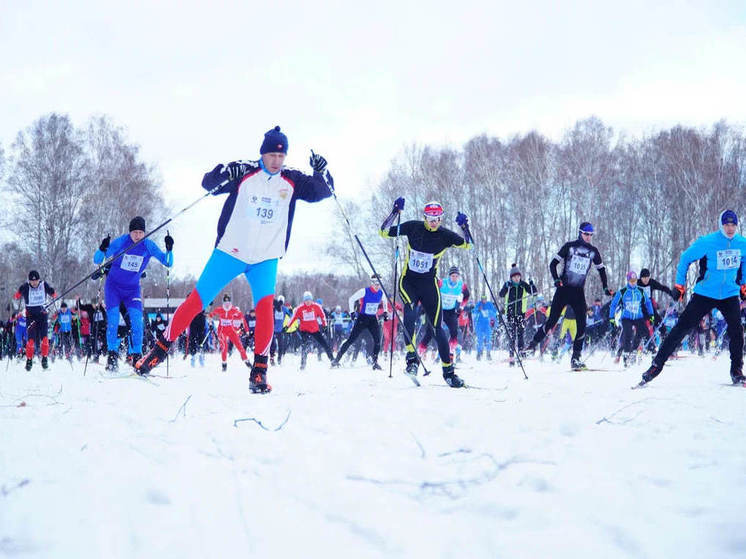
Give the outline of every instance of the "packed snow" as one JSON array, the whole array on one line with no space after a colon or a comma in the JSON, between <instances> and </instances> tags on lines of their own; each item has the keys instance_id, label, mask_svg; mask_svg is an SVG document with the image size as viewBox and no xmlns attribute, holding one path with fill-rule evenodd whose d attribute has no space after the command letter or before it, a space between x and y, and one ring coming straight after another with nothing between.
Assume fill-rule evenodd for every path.
<instances>
[{"instance_id":1,"label":"packed snow","mask_svg":"<svg viewBox=\"0 0 746 559\"><path fill-rule=\"evenodd\" d=\"M458 372L472 388L447 388L436 365L418 389L402 372L403 362L395 360L393 376L360 363L336 370L312 356L303 372L293 354L269 372L272 394L250 395L247 369L234 354L226 373L221 372L217 355L209 355L204 369L174 357L151 378L104 378L103 366L90 364L84 377L82 363L57 360L44 372L37 361L28 373L21 362L0 362L0 556L69 558L306 557L456 557L635 557L744 557L746 549L743 515L746 498L746 445L743 434L745 388L730 386L727 356L698 358L684 354L643 390L629 390L640 379L642 364L627 370L598 354L588 359L589 366L607 370L570 372L568 363L525 361L529 380L502 360L477 362L468 354Z\"/></svg>"}]
</instances>

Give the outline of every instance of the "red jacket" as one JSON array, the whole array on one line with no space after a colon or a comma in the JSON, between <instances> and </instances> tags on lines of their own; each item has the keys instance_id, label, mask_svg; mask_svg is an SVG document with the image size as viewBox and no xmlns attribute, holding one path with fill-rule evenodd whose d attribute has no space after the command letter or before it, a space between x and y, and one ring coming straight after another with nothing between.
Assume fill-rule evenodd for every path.
<instances>
[{"instance_id":1,"label":"red jacket","mask_svg":"<svg viewBox=\"0 0 746 559\"><path fill-rule=\"evenodd\" d=\"M219 334L223 329L232 328L239 329L234 325L237 323L244 326L244 330L248 332L248 325L247 325L243 314L237 306L232 306L227 312L222 306L212 311L209 315L211 317L219 317L219 325L218 330Z\"/></svg>"},{"instance_id":2,"label":"red jacket","mask_svg":"<svg viewBox=\"0 0 746 559\"><path fill-rule=\"evenodd\" d=\"M327 325L325 314L322 307L317 303L311 301L303 303L296 308L288 326L288 329L296 320L300 320L300 331L310 333L319 332L319 318L323 327Z\"/></svg>"}]
</instances>

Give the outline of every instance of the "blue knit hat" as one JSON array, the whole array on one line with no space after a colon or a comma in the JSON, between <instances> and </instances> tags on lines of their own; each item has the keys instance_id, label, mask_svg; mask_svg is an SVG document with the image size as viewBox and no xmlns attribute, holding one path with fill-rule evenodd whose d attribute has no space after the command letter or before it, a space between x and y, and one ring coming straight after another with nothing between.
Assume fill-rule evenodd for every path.
<instances>
[{"instance_id":1,"label":"blue knit hat","mask_svg":"<svg viewBox=\"0 0 746 559\"><path fill-rule=\"evenodd\" d=\"M288 141L285 134L281 132L280 126L276 126L272 129L271 129L265 133L263 142L260 149L260 154L271 153L283 153L287 154L288 148Z\"/></svg>"}]
</instances>

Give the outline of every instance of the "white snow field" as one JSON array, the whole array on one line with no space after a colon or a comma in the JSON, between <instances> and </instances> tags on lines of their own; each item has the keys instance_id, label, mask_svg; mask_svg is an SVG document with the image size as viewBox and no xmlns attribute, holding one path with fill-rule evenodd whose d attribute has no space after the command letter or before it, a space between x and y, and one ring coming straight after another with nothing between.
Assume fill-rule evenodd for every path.
<instances>
[{"instance_id":1,"label":"white snow field","mask_svg":"<svg viewBox=\"0 0 746 559\"><path fill-rule=\"evenodd\" d=\"M82 363L55 362L44 372L37 361L28 373L18 361L0 369L0 556L65 558L400 557L707 558L746 556L746 439L744 435L746 388L729 386L728 359L687 357L670 363L660 377L642 390L629 390L639 379L643 364L625 372L608 357L592 356L587 364L615 370L571 373L566 365L526 361L529 380L503 362L476 362L470 355L458 373L476 388L456 390L446 387L437 368L417 389L395 364L394 377L361 365L335 370L311 356L307 370L299 372L295 355L270 370L271 395L249 395L246 369L235 354L226 373L219 372L218 356L208 356L207 367L194 369L178 357L170 361L170 377L103 379L101 366L91 364L84 378ZM154 372L166 375L165 365Z\"/></svg>"}]
</instances>

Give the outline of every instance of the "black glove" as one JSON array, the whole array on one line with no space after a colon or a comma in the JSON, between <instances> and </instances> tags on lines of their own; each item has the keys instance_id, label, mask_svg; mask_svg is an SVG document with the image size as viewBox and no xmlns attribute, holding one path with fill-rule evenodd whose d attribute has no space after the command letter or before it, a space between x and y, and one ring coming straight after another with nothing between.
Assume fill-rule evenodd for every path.
<instances>
[{"instance_id":1,"label":"black glove","mask_svg":"<svg viewBox=\"0 0 746 559\"><path fill-rule=\"evenodd\" d=\"M511 283L510 281L506 281L504 285L504 289L509 289L511 287Z\"/></svg>"},{"instance_id":2,"label":"black glove","mask_svg":"<svg viewBox=\"0 0 746 559\"><path fill-rule=\"evenodd\" d=\"M237 162L232 162L225 166L223 171L227 173L230 180L234 180L239 179L243 177L245 173L244 165Z\"/></svg>"},{"instance_id":3,"label":"black glove","mask_svg":"<svg viewBox=\"0 0 746 559\"><path fill-rule=\"evenodd\" d=\"M105 253L108 249L110 245L111 237L112 236L108 235L101 242L99 248L100 251Z\"/></svg>"},{"instance_id":4,"label":"black glove","mask_svg":"<svg viewBox=\"0 0 746 559\"><path fill-rule=\"evenodd\" d=\"M147 273L144 271L140 274L141 279L145 279L147 277Z\"/></svg>"},{"instance_id":5,"label":"black glove","mask_svg":"<svg viewBox=\"0 0 746 559\"><path fill-rule=\"evenodd\" d=\"M554 282L555 287L559 288L560 287L563 285L561 279L557 278L559 279L555 279Z\"/></svg>"},{"instance_id":6,"label":"black glove","mask_svg":"<svg viewBox=\"0 0 746 559\"><path fill-rule=\"evenodd\" d=\"M604 288L604 294L608 296L612 296L613 294L613 292L608 288Z\"/></svg>"},{"instance_id":7,"label":"black glove","mask_svg":"<svg viewBox=\"0 0 746 559\"><path fill-rule=\"evenodd\" d=\"M311 156L309 160L309 165L313 168L314 172L317 172L323 174L326 169L327 165L326 159L322 156L311 151Z\"/></svg>"},{"instance_id":8,"label":"black glove","mask_svg":"<svg viewBox=\"0 0 746 559\"><path fill-rule=\"evenodd\" d=\"M167 253L168 252L172 251L174 243L174 239L167 232L167 234L164 240L164 241Z\"/></svg>"},{"instance_id":9,"label":"black glove","mask_svg":"<svg viewBox=\"0 0 746 559\"><path fill-rule=\"evenodd\" d=\"M388 312L384 311L382 315L384 321L388 321L389 317Z\"/></svg>"}]
</instances>

